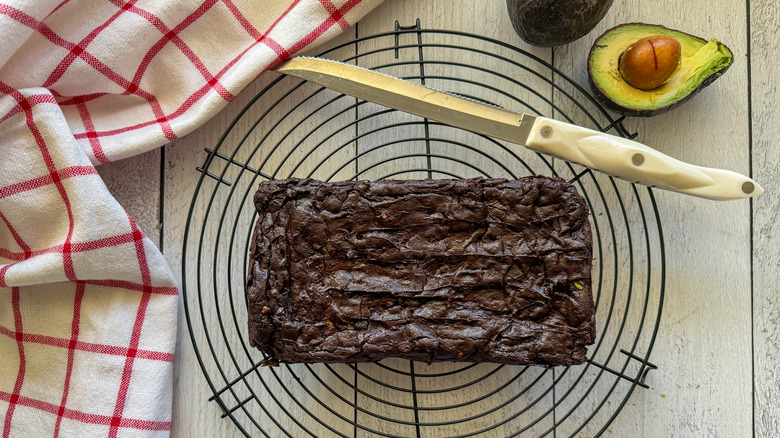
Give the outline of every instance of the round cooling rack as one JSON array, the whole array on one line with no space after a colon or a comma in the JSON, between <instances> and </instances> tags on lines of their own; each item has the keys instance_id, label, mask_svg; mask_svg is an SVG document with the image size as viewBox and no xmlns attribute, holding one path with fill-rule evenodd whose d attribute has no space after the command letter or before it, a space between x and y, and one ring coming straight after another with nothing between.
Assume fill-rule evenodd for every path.
<instances>
[{"instance_id":1,"label":"round cooling rack","mask_svg":"<svg viewBox=\"0 0 780 438\"><path fill-rule=\"evenodd\" d=\"M230 418L246 436L289 437L320 436L354 437L393 436L413 437L598 436L614 421L637 387L646 388L645 377L655 366L649 361L662 309L665 274L663 234L652 190L559 160L555 160L514 145L358 100L290 77L278 77L247 104L206 157L191 205L183 245L183 295L186 317L194 347L220 415ZM245 292L249 242L256 217L252 197L260 181L298 176L325 180L495 177L514 178L540 174L570 179L589 204L594 241L593 290L596 307L597 342L588 349L588 362L578 366L553 368L461 363L422 363L396 359L362 364L301 364L261 367L265 355L248 345ZM423 29L418 25L356 39L320 54L513 110L547 116L628 137L620 121L612 118L578 85L540 58L500 41L458 32Z\"/></svg>"}]
</instances>

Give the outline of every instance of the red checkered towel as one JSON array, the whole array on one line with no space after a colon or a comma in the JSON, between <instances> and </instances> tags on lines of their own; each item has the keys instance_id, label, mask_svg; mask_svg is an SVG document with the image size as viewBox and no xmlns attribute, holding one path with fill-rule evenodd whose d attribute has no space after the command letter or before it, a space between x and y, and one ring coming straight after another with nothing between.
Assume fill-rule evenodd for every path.
<instances>
[{"instance_id":1,"label":"red checkered towel","mask_svg":"<svg viewBox=\"0 0 780 438\"><path fill-rule=\"evenodd\" d=\"M175 279L160 252L108 192L93 166L147 151L189 132L213 115L262 72L281 59L323 41L347 28L381 0L158 0L136 1L104 0L0 0L0 424L3 436L162 436L171 434L172 378L178 298Z\"/></svg>"}]
</instances>

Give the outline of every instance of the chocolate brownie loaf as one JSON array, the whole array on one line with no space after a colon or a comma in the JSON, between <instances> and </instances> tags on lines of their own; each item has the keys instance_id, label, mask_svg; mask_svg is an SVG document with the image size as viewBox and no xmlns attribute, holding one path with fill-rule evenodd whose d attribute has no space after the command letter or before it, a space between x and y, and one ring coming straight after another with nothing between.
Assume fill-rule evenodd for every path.
<instances>
[{"instance_id":1,"label":"chocolate brownie loaf","mask_svg":"<svg viewBox=\"0 0 780 438\"><path fill-rule=\"evenodd\" d=\"M252 240L247 296L250 343L269 356L269 362L364 362L396 357L429 362L438 361L496 362L509 364L568 365L585 362L587 346L595 342L594 309L591 291L592 240L587 205L572 185L563 179L537 176L514 180L492 179L353 182L328 183L307 179L278 180L261 183L254 199L259 216Z\"/></svg>"}]
</instances>

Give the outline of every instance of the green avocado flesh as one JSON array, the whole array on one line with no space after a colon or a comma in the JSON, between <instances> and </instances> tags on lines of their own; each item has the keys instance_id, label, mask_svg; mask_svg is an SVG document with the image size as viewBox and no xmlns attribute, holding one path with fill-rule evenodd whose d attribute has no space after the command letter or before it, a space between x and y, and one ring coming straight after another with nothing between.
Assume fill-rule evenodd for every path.
<instances>
[{"instance_id":1,"label":"green avocado flesh","mask_svg":"<svg viewBox=\"0 0 780 438\"><path fill-rule=\"evenodd\" d=\"M651 115L654 110L667 108L685 100L722 74L732 63L733 55L727 47L714 39L707 41L682 32L655 25L630 24L616 27L605 33L595 42L589 57L589 71L590 79L595 91L599 92L618 107L645 113L636 115ZM669 36L679 40L681 47L681 62L664 84L652 90L643 91L631 86L624 81L618 69L620 56L634 43L642 38L657 35Z\"/></svg>"}]
</instances>

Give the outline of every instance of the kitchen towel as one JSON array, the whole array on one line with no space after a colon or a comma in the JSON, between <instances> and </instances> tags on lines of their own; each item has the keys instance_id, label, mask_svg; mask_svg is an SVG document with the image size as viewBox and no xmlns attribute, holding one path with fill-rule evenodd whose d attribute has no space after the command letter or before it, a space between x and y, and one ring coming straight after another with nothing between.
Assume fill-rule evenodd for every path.
<instances>
[{"instance_id":1,"label":"kitchen towel","mask_svg":"<svg viewBox=\"0 0 780 438\"><path fill-rule=\"evenodd\" d=\"M382 0L137 0L0 0L0 425L3 437L92 436L168 436L171 432L172 387L178 295L176 280L162 255L107 190L94 167L150 150L188 133L219 111L255 78L277 62L324 41L348 28Z\"/></svg>"}]
</instances>

